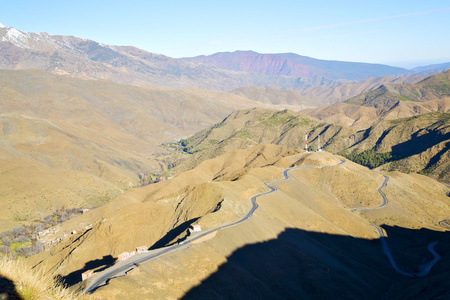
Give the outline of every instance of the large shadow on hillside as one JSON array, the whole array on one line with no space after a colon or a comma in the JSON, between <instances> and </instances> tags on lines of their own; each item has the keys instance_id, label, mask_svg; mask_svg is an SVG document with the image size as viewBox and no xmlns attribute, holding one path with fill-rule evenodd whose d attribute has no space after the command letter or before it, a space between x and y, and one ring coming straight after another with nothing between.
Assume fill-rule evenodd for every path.
<instances>
[{"instance_id":1,"label":"large shadow on hillside","mask_svg":"<svg viewBox=\"0 0 450 300\"><path fill-rule=\"evenodd\" d=\"M275 239L260 243L245 246L232 253L218 270L198 285L187 292L183 299L376 299L382 299L393 286L400 282L409 282L418 286L424 282L424 278L409 277L396 273L384 253L379 239L371 240L292 229L287 229ZM395 253L402 253L402 249L420 249L419 253L402 259L402 265L411 265L412 269L420 267L424 260L428 261L427 248L428 240L440 240L436 249L442 256L441 262L449 259L443 250L450 245L450 235L446 232L434 232L426 229L415 230L396 227L384 226L385 230L391 233L393 237L386 238L388 245L392 244ZM391 239L400 239L402 243L395 242ZM430 275L434 272L432 268Z\"/></svg>"},{"instance_id":2,"label":"large shadow on hillside","mask_svg":"<svg viewBox=\"0 0 450 300\"><path fill-rule=\"evenodd\" d=\"M195 218L181 224L168 232L168 233L149 248L151 250L156 249L176 243L181 241L185 239L186 238L180 238L179 240L175 241L174 240L185 232L187 232L187 229L195 222L200 218Z\"/></svg>"},{"instance_id":3,"label":"large shadow on hillside","mask_svg":"<svg viewBox=\"0 0 450 300\"><path fill-rule=\"evenodd\" d=\"M393 160L401 159L421 153L430 148L442 142L450 139L450 133L442 134L438 131L430 131L429 133L418 136L418 133L413 134L410 140L398 144L392 147L392 152ZM443 151L440 155L441 155L450 148L450 143L447 143Z\"/></svg>"},{"instance_id":4,"label":"large shadow on hillside","mask_svg":"<svg viewBox=\"0 0 450 300\"><path fill-rule=\"evenodd\" d=\"M82 273L83 273L89 270L95 270L95 272L100 272L110 267L115 263L116 259L111 255L107 255L100 259L92 260L86 263L82 268L71 273L65 276L62 276L56 279L66 287L70 287L82 281Z\"/></svg>"}]
</instances>

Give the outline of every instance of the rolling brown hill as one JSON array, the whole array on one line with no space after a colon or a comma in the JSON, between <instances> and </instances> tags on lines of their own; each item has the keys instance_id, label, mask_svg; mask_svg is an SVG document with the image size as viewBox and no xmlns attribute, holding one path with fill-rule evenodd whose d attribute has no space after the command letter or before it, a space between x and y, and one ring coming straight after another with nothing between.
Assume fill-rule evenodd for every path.
<instances>
[{"instance_id":1,"label":"rolling brown hill","mask_svg":"<svg viewBox=\"0 0 450 300\"><path fill-rule=\"evenodd\" d=\"M376 167L385 162L390 164L383 167L389 170L399 170L405 172L421 172L441 181L449 183L448 137L450 98L416 104L416 102L400 102L396 107L381 109L340 103L333 107L342 109L333 112L336 114L324 120L331 123L324 122L306 115L286 110L282 111L255 109L245 110L231 114L222 122L183 141L185 152L193 153L191 157L179 163L176 169L185 170L203 160L234 149L244 149L250 145L261 143L269 143L304 149L304 138L307 131L310 149L317 150L320 136L321 148L333 153L360 153L371 150L386 156L383 159L372 157L373 161L377 160ZM345 120L349 124L342 124ZM402 118L405 114L409 117Z\"/></svg>"},{"instance_id":2,"label":"rolling brown hill","mask_svg":"<svg viewBox=\"0 0 450 300\"><path fill-rule=\"evenodd\" d=\"M262 107L280 109L291 106L288 101L262 103L232 94L211 91L195 88L180 91L166 88L147 87L143 88L121 85L106 81L90 81L54 75L39 70L19 71L4 71L0 72L0 106L2 133L2 150L4 162L2 195L9 201L2 206L8 209L8 213L3 215L1 226L6 229L35 218L40 218L61 207L97 205L112 198L124 189L137 184L139 173L158 172L166 165L153 159L159 154L167 151L156 146L164 142L170 142L188 136L201 129L206 128L222 119L233 110L251 107ZM73 170L83 175L77 184L68 181L58 189L55 179L66 173L68 178ZM97 182L97 178L102 179L83 192L82 187L90 180ZM47 197L47 205L36 207L42 197ZM10 176L27 179L21 183L9 180ZM262 139L269 143L276 143L276 137ZM34 165L34 172L27 172L26 164ZM285 146L295 146L292 142ZM301 127L297 134L306 128Z\"/></svg>"},{"instance_id":3,"label":"rolling brown hill","mask_svg":"<svg viewBox=\"0 0 450 300\"><path fill-rule=\"evenodd\" d=\"M242 149L258 144L276 144L294 148L304 148L304 139L305 131L311 131L312 128L321 126L320 121L314 118L291 111L287 110L282 111L254 108L245 110L233 112L221 122L196 134L189 138L181 141L184 146L184 151L192 154L192 156L181 162L175 167L175 170L184 170L189 169L196 165L201 161L212 158L233 150Z\"/></svg>"},{"instance_id":4,"label":"rolling brown hill","mask_svg":"<svg viewBox=\"0 0 450 300\"><path fill-rule=\"evenodd\" d=\"M383 251L376 232L369 222L383 226L389 236L388 242L398 265L411 271L420 269L419 261L428 260L427 246L430 241L439 240L437 250L444 256L438 264L441 269L432 279L414 278L416 287L428 285L440 291L446 288L436 285L446 274L442 269L450 262L443 249L448 245L448 237L436 223L450 214L446 187L430 178L414 174L390 173L391 179L384 191L389 199L389 206L383 209L352 214L349 209L353 207L380 205L380 195L376 190L384 179L380 174L351 162L327 168L341 159L328 153L309 153L274 145L256 145L244 150L237 150L199 164L195 169L180 174L171 180L129 191L116 199L88 213L62 224L67 229L86 223L93 223L92 229L63 240L59 245L26 260L40 268L44 268L72 283L77 282L82 271L95 264L101 268L120 253L131 250L138 245L153 245L174 229L194 221L206 229L236 220L250 208L249 196L268 190L262 182L280 178L283 169L292 166L317 166L312 168L294 170L289 173L292 179L274 184L279 191L257 199L259 207L251 219L241 225L220 231L211 239L167 255L155 261L141 265L126 276L112 280L91 295L92 299L115 299L138 296L148 298L173 297L197 298L211 295L256 297L261 296L319 298L337 294L352 299L377 299L386 294L392 283L404 278L393 270ZM229 278L226 282L228 292L220 288L224 276Z\"/></svg>"},{"instance_id":5,"label":"rolling brown hill","mask_svg":"<svg viewBox=\"0 0 450 300\"><path fill-rule=\"evenodd\" d=\"M307 88L294 90L289 90L272 87L244 87L236 89L230 92L240 96L244 96L250 99L264 103L279 104L283 104L287 109L298 111L303 109L303 107L320 107L340 102L377 88L385 83L406 84L415 83L424 79L424 77L418 76L403 77L391 76L382 76L384 77L370 78L360 82L353 82L343 83L339 85L331 86L322 85L318 86L312 86Z\"/></svg>"},{"instance_id":6,"label":"rolling brown hill","mask_svg":"<svg viewBox=\"0 0 450 300\"><path fill-rule=\"evenodd\" d=\"M300 111L303 113L321 120L327 123L350 127L356 130L366 129L383 120L392 120L416 116L432 112L440 111L445 112L449 112L449 98L442 98L444 99L430 100L425 102L403 101L398 101L384 106L376 107L364 106L343 102L332 105L314 109L307 109Z\"/></svg>"},{"instance_id":7,"label":"rolling brown hill","mask_svg":"<svg viewBox=\"0 0 450 300\"><path fill-rule=\"evenodd\" d=\"M166 150L157 145L190 135L217 122L235 109L257 106L256 102L231 94L195 89L181 91L164 88L126 86L107 81L92 81L51 74L37 69L25 71L0 71L0 177L0 205L5 213L0 216L0 230L4 230L44 216L63 206L67 207L96 206L115 197L125 189L138 183L138 173L158 172L166 167L154 158Z\"/></svg>"},{"instance_id":8,"label":"rolling brown hill","mask_svg":"<svg viewBox=\"0 0 450 300\"><path fill-rule=\"evenodd\" d=\"M353 127L357 129L366 129L378 121L386 119L393 119L409 117L435 111L448 111L447 104L450 94L450 70L442 73L430 76L416 83L402 84L384 84L370 91L361 94L341 103L313 109L304 110L301 112L309 115L324 121L330 123Z\"/></svg>"},{"instance_id":9,"label":"rolling brown hill","mask_svg":"<svg viewBox=\"0 0 450 300\"><path fill-rule=\"evenodd\" d=\"M419 82L414 84L388 84L380 86L376 89L347 100L348 103L366 106L383 107L381 106L391 105L399 101L412 101L421 102L440 99L450 97L450 69L441 73L430 76Z\"/></svg>"}]
</instances>

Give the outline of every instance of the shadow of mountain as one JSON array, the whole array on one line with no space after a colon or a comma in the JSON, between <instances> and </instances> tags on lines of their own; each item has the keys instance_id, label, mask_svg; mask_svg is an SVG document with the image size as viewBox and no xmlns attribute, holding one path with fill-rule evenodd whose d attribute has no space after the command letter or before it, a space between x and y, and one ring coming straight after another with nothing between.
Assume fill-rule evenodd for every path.
<instances>
[{"instance_id":1,"label":"shadow of mountain","mask_svg":"<svg viewBox=\"0 0 450 300\"><path fill-rule=\"evenodd\" d=\"M101 259L94 260L87 262L83 268L75 271L65 276L57 278L65 287L69 287L74 285L82 281L82 273L86 272L86 271L95 269L95 272L100 272L110 267L115 263L116 259L110 255L106 255Z\"/></svg>"},{"instance_id":2,"label":"shadow of mountain","mask_svg":"<svg viewBox=\"0 0 450 300\"><path fill-rule=\"evenodd\" d=\"M211 275L198 285L187 292L183 299L371 299L382 299L394 284L401 281L413 281L417 284L423 282L423 278L411 278L396 273L384 253L379 239L372 240L293 229L287 229L275 239L242 247L231 254L215 273ZM407 239L418 233L420 238L409 242L409 246L418 243L414 248L425 248L421 253L427 253L427 244L430 239L443 240L450 241L448 232L434 232L426 229L416 230L397 227L384 226L385 230L391 232L397 238ZM418 256L409 256L402 262L416 265L421 264L423 260L417 261ZM393 252L401 253L401 245L392 242L394 248L399 247ZM386 238L389 246L392 238Z\"/></svg>"},{"instance_id":3,"label":"shadow of mountain","mask_svg":"<svg viewBox=\"0 0 450 300\"><path fill-rule=\"evenodd\" d=\"M169 243L174 241L174 239L184 232L186 232L190 225L197 221L200 218L195 218L185 222L171 230L163 237L148 249L150 250L157 249L169 245Z\"/></svg>"},{"instance_id":4,"label":"shadow of mountain","mask_svg":"<svg viewBox=\"0 0 450 300\"><path fill-rule=\"evenodd\" d=\"M450 132L443 134L439 131L435 130L431 130L431 131L425 134L418 136L419 131L412 135L411 139L393 146L392 149L392 156L395 157L395 160L401 159L421 153L430 148L442 142L450 139Z\"/></svg>"},{"instance_id":5,"label":"shadow of mountain","mask_svg":"<svg viewBox=\"0 0 450 300\"><path fill-rule=\"evenodd\" d=\"M23 299L18 293L16 289L16 287L13 281L7 278L0 275L0 299L10 300L19 300Z\"/></svg>"},{"instance_id":6,"label":"shadow of mountain","mask_svg":"<svg viewBox=\"0 0 450 300\"><path fill-rule=\"evenodd\" d=\"M424 169L428 169L433 167L434 166L441 160L442 156L450 150L450 142L447 142L442 150L439 151L436 155L432 157L427 165Z\"/></svg>"}]
</instances>

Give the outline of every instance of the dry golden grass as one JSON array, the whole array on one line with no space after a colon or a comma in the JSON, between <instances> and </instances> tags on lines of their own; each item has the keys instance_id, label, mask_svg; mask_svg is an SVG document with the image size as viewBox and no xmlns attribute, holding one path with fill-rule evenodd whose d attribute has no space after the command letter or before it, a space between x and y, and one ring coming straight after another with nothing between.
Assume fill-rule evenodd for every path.
<instances>
[{"instance_id":1,"label":"dry golden grass","mask_svg":"<svg viewBox=\"0 0 450 300\"><path fill-rule=\"evenodd\" d=\"M38 271L32 269L21 260L10 260L6 258L0 259L0 299L17 299L38 300L43 299L48 300L52 299L73 300L86 298L76 293L69 291L42 270Z\"/></svg>"}]
</instances>

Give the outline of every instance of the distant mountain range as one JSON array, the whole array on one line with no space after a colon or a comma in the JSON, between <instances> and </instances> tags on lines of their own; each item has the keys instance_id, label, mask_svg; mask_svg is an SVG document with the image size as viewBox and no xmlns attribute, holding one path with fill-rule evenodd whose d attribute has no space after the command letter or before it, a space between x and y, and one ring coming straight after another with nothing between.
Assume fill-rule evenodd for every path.
<instances>
[{"instance_id":1,"label":"distant mountain range","mask_svg":"<svg viewBox=\"0 0 450 300\"><path fill-rule=\"evenodd\" d=\"M273 54L262 54L251 51L220 52L209 56L199 56L191 58L182 58L186 61L201 63L208 65L212 65L222 69L260 73L268 75L302 77L314 77L318 76L333 79L359 80L371 77L405 74L411 72L406 69L377 64L346 62L321 60L299 55L293 53Z\"/></svg>"},{"instance_id":2,"label":"distant mountain range","mask_svg":"<svg viewBox=\"0 0 450 300\"><path fill-rule=\"evenodd\" d=\"M236 51L234 52L222 52L207 56L200 56L182 59L186 61L201 63L228 70L252 72L269 75L280 76L307 77L323 77L331 79L362 80L372 77L377 77L393 75L410 75L414 73L435 71L424 75L430 75L439 71L442 71L450 67L450 63L438 64L420 67L410 70L402 68L379 64L322 60L291 53L271 54L262 54L252 51Z\"/></svg>"},{"instance_id":3,"label":"distant mountain range","mask_svg":"<svg viewBox=\"0 0 450 300\"><path fill-rule=\"evenodd\" d=\"M448 64L426 66L410 70L385 65L321 60L290 53L280 54L261 54L250 51L238 51L231 53L218 53L213 55L179 59L171 58L163 55L151 53L131 46L117 46L107 45L90 40L71 36L55 36L44 33L27 33L11 27L0 26L0 69L14 70L36 68L42 69L56 74L72 76L87 79L103 79L130 85L155 85L180 89L191 87L198 87L213 90L229 91L246 86L267 87L302 90L313 87L322 86L335 87L351 81L360 81L368 78L392 75L401 76L421 75L420 71L428 75L442 71Z\"/></svg>"},{"instance_id":4,"label":"distant mountain range","mask_svg":"<svg viewBox=\"0 0 450 300\"><path fill-rule=\"evenodd\" d=\"M324 78L302 78L282 76L275 76L255 73L241 72L219 69L215 67L197 63L188 62L158 54L154 54L131 46L114 46L102 44L91 40L70 36L53 36L46 33L28 33L9 27L0 27L0 69L19 70L34 68L42 69L56 74L73 76L86 79L104 79L128 85L155 85L180 89L192 87L198 87L213 90L229 91L244 86L272 86L297 89L320 85L337 85L343 82Z\"/></svg>"}]
</instances>

